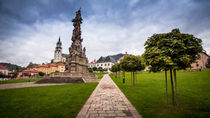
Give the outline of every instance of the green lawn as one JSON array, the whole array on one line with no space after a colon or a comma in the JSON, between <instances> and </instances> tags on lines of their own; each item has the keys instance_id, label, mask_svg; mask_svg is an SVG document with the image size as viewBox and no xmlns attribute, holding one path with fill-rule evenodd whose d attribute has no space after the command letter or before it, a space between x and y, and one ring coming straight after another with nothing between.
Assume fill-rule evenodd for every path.
<instances>
[{"instance_id":1,"label":"green lawn","mask_svg":"<svg viewBox=\"0 0 210 118\"><path fill-rule=\"evenodd\" d=\"M168 109L165 102L165 83L164 72L158 73L152 73L144 72L137 75L138 80L137 81L137 85L135 88L131 87L130 73L126 73L126 82L124 85L122 82L122 76L120 80L114 78L114 76L111 76L112 78L126 96L136 108L139 112L144 118L205 118L210 117L210 69L199 72L198 71L190 72L178 71L177 74L178 96L180 105L175 107L171 106L171 86L168 86L169 96L169 104ZM170 85L169 80L168 78L168 85ZM169 79L169 72L168 77Z\"/></svg>"},{"instance_id":2,"label":"green lawn","mask_svg":"<svg viewBox=\"0 0 210 118\"><path fill-rule=\"evenodd\" d=\"M74 118L80 110L92 92L95 88L97 84L98 83L82 83L80 84L56 85L56 86L35 87L27 88L12 89L4 90L0 90L0 118Z\"/></svg>"},{"instance_id":3,"label":"green lawn","mask_svg":"<svg viewBox=\"0 0 210 118\"><path fill-rule=\"evenodd\" d=\"M98 77L96 78L100 79L107 73L93 73Z\"/></svg>"},{"instance_id":4,"label":"green lawn","mask_svg":"<svg viewBox=\"0 0 210 118\"><path fill-rule=\"evenodd\" d=\"M6 84L19 83L28 82L32 82L39 81L41 79L39 78L36 78L32 79L20 79L12 80L0 81L0 84Z\"/></svg>"}]
</instances>

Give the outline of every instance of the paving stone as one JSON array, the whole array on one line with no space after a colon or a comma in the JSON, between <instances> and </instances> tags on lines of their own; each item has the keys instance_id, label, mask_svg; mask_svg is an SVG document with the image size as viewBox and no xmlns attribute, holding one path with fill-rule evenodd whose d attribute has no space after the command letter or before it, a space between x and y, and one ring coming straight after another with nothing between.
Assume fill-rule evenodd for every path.
<instances>
[{"instance_id":1,"label":"paving stone","mask_svg":"<svg viewBox=\"0 0 210 118\"><path fill-rule=\"evenodd\" d=\"M125 96L116 85L109 76L107 73L101 80L96 88L93 92L90 97L77 116L77 118L82 118L88 116L88 117L101 118L142 118L133 106L128 100Z\"/></svg>"}]
</instances>

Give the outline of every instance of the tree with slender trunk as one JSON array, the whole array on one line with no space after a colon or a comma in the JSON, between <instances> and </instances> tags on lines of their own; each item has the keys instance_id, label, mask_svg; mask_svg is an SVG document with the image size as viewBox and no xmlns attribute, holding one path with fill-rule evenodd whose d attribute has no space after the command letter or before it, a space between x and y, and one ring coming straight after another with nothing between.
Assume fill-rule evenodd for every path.
<instances>
[{"instance_id":1,"label":"tree with slender trunk","mask_svg":"<svg viewBox=\"0 0 210 118\"><path fill-rule=\"evenodd\" d=\"M165 82L166 88L165 86L166 90L166 103L168 106L168 97L167 84L167 70L165 68Z\"/></svg>"},{"instance_id":2,"label":"tree with slender trunk","mask_svg":"<svg viewBox=\"0 0 210 118\"><path fill-rule=\"evenodd\" d=\"M131 86L135 87L135 78L136 80L135 76L135 73L136 71L140 71L144 69L145 67L143 63L142 62L142 58L137 56L129 55L131 56L126 56L125 58L120 61L120 63L122 70L129 72L131 72Z\"/></svg>"},{"instance_id":3,"label":"tree with slender trunk","mask_svg":"<svg viewBox=\"0 0 210 118\"><path fill-rule=\"evenodd\" d=\"M153 36L149 37L147 41L145 43L145 51L143 55L146 65L150 65L151 67L151 71L156 72L163 70L170 70L170 74L172 91L172 101L173 105L178 105L178 96L177 81L176 70L183 69L187 69L185 68L191 67L191 63L194 63L199 57L199 53L203 51L202 44L202 40L197 38L190 34L186 34L180 33L179 29L173 29L172 31L168 33L158 34L154 34ZM175 85L176 101L177 102L174 102L174 87ZM166 100L167 98L167 86L166 84ZM167 72L165 72L166 83L167 81L166 75L167 77Z\"/></svg>"},{"instance_id":4,"label":"tree with slender trunk","mask_svg":"<svg viewBox=\"0 0 210 118\"><path fill-rule=\"evenodd\" d=\"M170 69L170 75L171 83L172 95L172 104L175 105L174 96L174 86L173 82L172 69Z\"/></svg>"},{"instance_id":5,"label":"tree with slender trunk","mask_svg":"<svg viewBox=\"0 0 210 118\"><path fill-rule=\"evenodd\" d=\"M173 70L174 74L174 78L175 88L176 100L176 105L179 105L178 98L178 92L177 87L176 74L176 69Z\"/></svg>"}]
</instances>

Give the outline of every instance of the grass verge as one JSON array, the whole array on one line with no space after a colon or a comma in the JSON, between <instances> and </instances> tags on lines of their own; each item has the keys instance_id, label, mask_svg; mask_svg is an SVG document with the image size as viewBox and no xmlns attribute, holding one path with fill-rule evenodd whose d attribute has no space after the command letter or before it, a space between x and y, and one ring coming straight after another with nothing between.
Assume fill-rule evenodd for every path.
<instances>
[{"instance_id":1,"label":"grass verge","mask_svg":"<svg viewBox=\"0 0 210 118\"><path fill-rule=\"evenodd\" d=\"M116 79L113 75L112 78L121 90L130 101L144 118L205 118L210 117L210 93L209 95L210 89L210 69L206 69L201 72L196 71L192 72L188 72L180 71L177 72L177 84L178 88L179 106L175 106L175 107L171 105L171 89L169 77L169 72L168 75L168 88L169 104L167 107L165 100L165 83L164 72L156 73L152 73L144 72L137 75L137 82L136 87L131 87L130 73L126 73L126 82L124 85L122 82L122 74L120 79Z\"/></svg>"},{"instance_id":2,"label":"grass verge","mask_svg":"<svg viewBox=\"0 0 210 118\"><path fill-rule=\"evenodd\" d=\"M80 110L87 100L92 92L95 88L97 84L98 83L83 83L81 84L76 84L60 85L52 86L38 87L24 88L14 89L4 90L0 90L0 118L74 118Z\"/></svg>"},{"instance_id":3,"label":"grass verge","mask_svg":"<svg viewBox=\"0 0 210 118\"><path fill-rule=\"evenodd\" d=\"M7 84L18 83L31 82L35 82L40 80L40 78L35 78L33 79L20 79L12 80L0 81L0 84Z\"/></svg>"},{"instance_id":4,"label":"grass verge","mask_svg":"<svg viewBox=\"0 0 210 118\"><path fill-rule=\"evenodd\" d=\"M99 79L103 78L103 76L107 73L92 73L94 74L98 77L96 78Z\"/></svg>"}]
</instances>

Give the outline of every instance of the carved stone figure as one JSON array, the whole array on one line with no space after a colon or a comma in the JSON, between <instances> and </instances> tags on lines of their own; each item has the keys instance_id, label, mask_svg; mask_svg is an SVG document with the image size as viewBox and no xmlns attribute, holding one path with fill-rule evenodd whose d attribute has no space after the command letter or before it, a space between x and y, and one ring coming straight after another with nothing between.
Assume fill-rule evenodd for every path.
<instances>
[{"instance_id":1,"label":"carved stone figure","mask_svg":"<svg viewBox=\"0 0 210 118\"><path fill-rule=\"evenodd\" d=\"M72 43L69 49L69 55L66 64L66 72L75 73L81 73L83 74L88 73L88 67L87 62L88 64L88 60L85 53L86 52L86 48L82 49L82 43L83 39L81 37L81 29L80 25L82 24L81 9L79 9L76 13L76 17L72 20L74 28L72 35Z\"/></svg>"}]
</instances>

